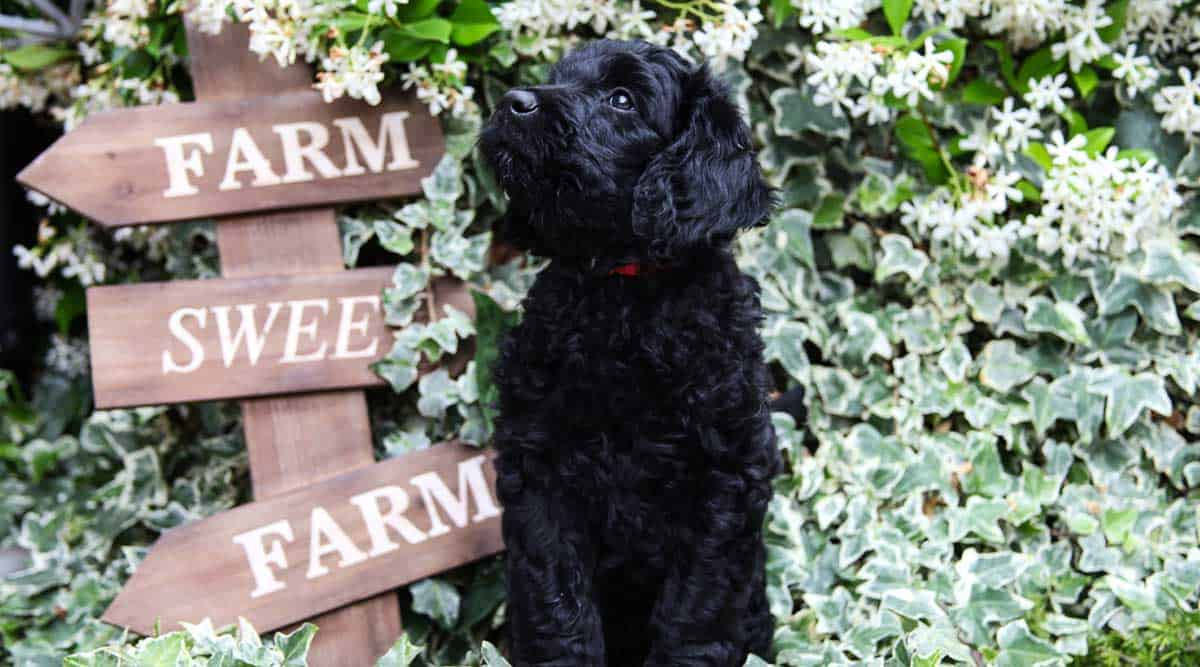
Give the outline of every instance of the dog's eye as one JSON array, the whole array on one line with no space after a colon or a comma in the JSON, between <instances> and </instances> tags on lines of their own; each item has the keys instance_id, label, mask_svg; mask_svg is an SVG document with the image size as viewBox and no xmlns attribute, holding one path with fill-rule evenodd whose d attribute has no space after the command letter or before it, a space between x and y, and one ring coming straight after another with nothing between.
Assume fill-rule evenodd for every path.
<instances>
[{"instance_id":1,"label":"dog's eye","mask_svg":"<svg viewBox=\"0 0 1200 667\"><path fill-rule=\"evenodd\" d=\"M623 89L618 89L612 93L608 99L608 103L615 108L625 111L632 110L634 107L633 98L628 92Z\"/></svg>"}]
</instances>

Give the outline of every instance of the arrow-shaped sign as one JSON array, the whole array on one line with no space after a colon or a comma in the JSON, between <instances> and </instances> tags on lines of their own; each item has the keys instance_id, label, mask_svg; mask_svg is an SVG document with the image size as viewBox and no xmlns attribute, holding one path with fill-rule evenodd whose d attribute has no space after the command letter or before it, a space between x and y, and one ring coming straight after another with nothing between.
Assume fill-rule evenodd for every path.
<instances>
[{"instance_id":1,"label":"arrow-shaped sign","mask_svg":"<svg viewBox=\"0 0 1200 667\"><path fill-rule=\"evenodd\" d=\"M209 617L218 628L244 616L260 631L272 630L501 551L500 508L494 495L493 453L456 443L446 443L364 468L286 494L253 503L168 531L157 541L102 618L145 635L177 629L180 621L194 623Z\"/></svg>"},{"instance_id":2,"label":"arrow-shaped sign","mask_svg":"<svg viewBox=\"0 0 1200 667\"><path fill-rule=\"evenodd\" d=\"M302 90L271 96L115 110L91 115L76 129L60 139L17 176L21 183L107 226L153 223L246 212L341 203L420 193L420 179L429 174L444 151L439 124L420 103L408 96L390 96L375 108L347 98L328 104L314 91Z\"/></svg>"}]
</instances>

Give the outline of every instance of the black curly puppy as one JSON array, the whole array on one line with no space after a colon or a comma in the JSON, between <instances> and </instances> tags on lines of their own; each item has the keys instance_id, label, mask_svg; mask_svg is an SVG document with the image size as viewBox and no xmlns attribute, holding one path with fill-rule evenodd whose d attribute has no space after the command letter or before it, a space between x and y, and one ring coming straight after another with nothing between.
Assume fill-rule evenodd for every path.
<instances>
[{"instance_id":1,"label":"black curly puppy","mask_svg":"<svg viewBox=\"0 0 1200 667\"><path fill-rule=\"evenodd\" d=\"M779 459L766 401L767 378L758 331L761 315L757 284L738 270L728 246L737 231L763 222L773 202L751 149L750 132L724 86L704 67L693 67L670 50L639 42L597 41L570 54L554 67L548 85L509 90L481 135L481 147L511 202L499 233L551 261L529 291L522 323L503 342L495 375L500 391L496 465L508 564L508 615L513 663L522 666L741 666L749 652L766 655L774 628L765 595L762 525Z\"/></svg>"}]
</instances>

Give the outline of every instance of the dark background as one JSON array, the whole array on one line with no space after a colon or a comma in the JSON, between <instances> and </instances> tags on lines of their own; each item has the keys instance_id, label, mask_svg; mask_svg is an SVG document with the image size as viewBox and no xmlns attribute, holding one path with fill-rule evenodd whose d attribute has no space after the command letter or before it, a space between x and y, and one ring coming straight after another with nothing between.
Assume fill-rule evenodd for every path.
<instances>
[{"instance_id":1,"label":"dark background","mask_svg":"<svg viewBox=\"0 0 1200 667\"><path fill-rule=\"evenodd\" d=\"M35 334L38 328L32 309L32 287L36 278L32 271L19 269L12 248L17 244L32 246L35 241L40 211L26 200L24 188L15 182L15 175L54 140L59 132L43 119L39 121L22 109L0 112L0 368L14 370L24 385L28 386L34 364Z\"/></svg>"}]
</instances>

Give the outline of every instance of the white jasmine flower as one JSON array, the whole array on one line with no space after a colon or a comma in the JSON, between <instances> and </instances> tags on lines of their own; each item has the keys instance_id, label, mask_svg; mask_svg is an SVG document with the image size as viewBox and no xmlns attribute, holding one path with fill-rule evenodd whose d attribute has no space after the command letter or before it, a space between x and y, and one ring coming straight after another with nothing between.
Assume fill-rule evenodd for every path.
<instances>
[{"instance_id":1,"label":"white jasmine flower","mask_svg":"<svg viewBox=\"0 0 1200 667\"><path fill-rule=\"evenodd\" d=\"M1127 48L1126 53L1116 52L1112 55L1118 66L1112 72L1113 77L1123 82L1129 97L1135 97L1138 93L1146 91L1154 85L1158 77L1158 71L1153 68L1151 59L1147 56L1136 54L1137 47L1132 45Z\"/></svg>"},{"instance_id":2,"label":"white jasmine flower","mask_svg":"<svg viewBox=\"0 0 1200 667\"><path fill-rule=\"evenodd\" d=\"M1040 140L1044 135L1038 127L1039 117L1034 111L1026 108L1014 109L1014 99L1010 97L1004 100L1002 107L998 108L994 107L989 110L994 121L992 131L998 141L1003 142L1004 149L1011 153L1020 152L1027 148L1031 140Z\"/></svg>"},{"instance_id":3,"label":"white jasmine flower","mask_svg":"<svg viewBox=\"0 0 1200 667\"><path fill-rule=\"evenodd\" d=\"M1200 134L1200 77L1194 77L1189 69L1182 67L1178 70L1180 85L1162 87L1154 96L1153 103L1155 111L1164 114L1161 123L1164 130L1183 134L1189 139Z\"/></svg>"},{"instance_id":4,"label":"white jasmine flower","mask_svg":"<svg viewBox=\"0 0 1200 667\"><path fill-rule=\"evenodd\" d=\"M1094 61L1111 52L1111 47L1100 37L1098 30L1112 24L1112 18L1107 14L1102 0L1088 0L1084 6L1067 5L1064 24L1065 41L1054 43L1051 49L1052 55L1057 59L1068 58L1071 71L1078 72L1083 65Z\"/></svg>"},{"instance_id":5,"label":"white jasmine flower","mask_svg":"<svg viewBox=\"0 0 1200 667\"><path fill-rule=\"evenodd\" d=\"M378 41L369 50L356 45L348 49L336 47L330 50L329 56L322 61L322 71L318 73L318 83L313 86L321 91L326 102L337 98L344 94L356 99L361 99L372 105L379 104L382 98L377 85L384 77L381 70L382 64L388 60L388 55L383 52L383 41Z\"/></svg>"},{"instance_id":6,"label":"white jasmine flower","mask_svg":"<svg viewBox=\"0 0 1200 667\"><path fill-rule=\"evenodd\" d=\"M796 8L800 25L816 34L845 29L859 25L865 20L868 12L878 7L880 2L864 2L860 0L791 0L792 6Z\"/></svg>"},{"instance_id":7,"label":"white jasmine flower","mask_svg":"<svg viewBox=\"0 0 1200 667\"><path fill-rule=\"evenodd\" d=\"M1062 113L1066 106L1066 100L1074 98L1074 91L1066 85L1068 76L1064 73L1052 76L1047 76L1040 79L1033 79L1029 81L1030 90L1024 95L1024 100L1039 111L1049 108L1053 109L1056 113Z\"/></svg>"}]
</instances>

